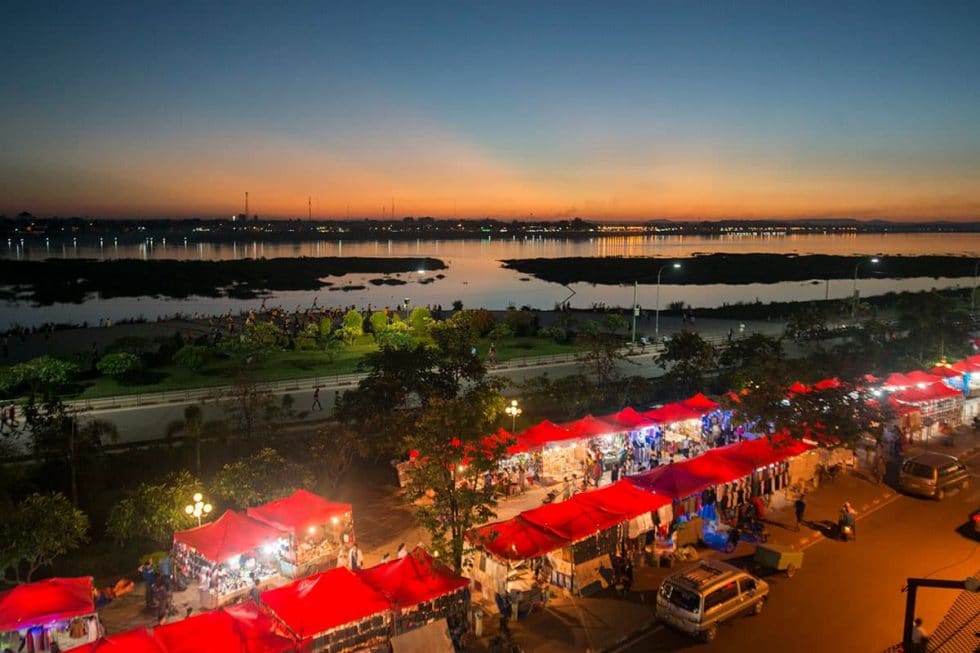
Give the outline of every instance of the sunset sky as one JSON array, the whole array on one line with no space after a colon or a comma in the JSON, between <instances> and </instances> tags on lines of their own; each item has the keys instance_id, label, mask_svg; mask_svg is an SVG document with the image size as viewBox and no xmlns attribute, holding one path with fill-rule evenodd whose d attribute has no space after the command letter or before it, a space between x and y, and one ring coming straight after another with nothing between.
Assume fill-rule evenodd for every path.
<instances>
[{"instance_id":1,"label":"sunset sky","mask_svg":"<svg viewBox=\"0 0 980 653\"><path fill-rule=\"evenodd\" d=\"M381 216L394 199L396 215L613 219L831 216L867 218L972 220L980 214L980 2L617 2L333 2L289 3L5 2L0 17L0 212L119 217L225 216L241 211L243 192L249 191L251 210L264 216L306 217L308 195L317 217Z\"/></svg>"}]
</instances>

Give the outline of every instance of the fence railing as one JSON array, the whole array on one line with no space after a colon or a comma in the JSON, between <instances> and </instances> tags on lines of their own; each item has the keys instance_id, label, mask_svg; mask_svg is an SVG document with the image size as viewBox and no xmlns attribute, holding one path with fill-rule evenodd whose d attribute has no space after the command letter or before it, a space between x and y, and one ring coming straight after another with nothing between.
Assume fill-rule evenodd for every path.
<instances>
[{"instance_id":1,"label":"fence railing","mask_svg":"<svg viewBox=\"0 0 980 653\"><path fill-rule=\"evenodd\" d=\"M205 402L226 399L234 386L225 385L196 388L79 399L73 400L67 403L76 410L89 411L128 408L177 403ZM353 387L365 377L366 373L350 373L348 374L324 375L257 383L257 387L262 391L277 394L288 392L311 392L318 387L325 390ZM490 367L490 372L496 374L513 370L574 363L580 360L581 353L563 353L513 358L496 363ZM647 355L656 356L663 352L665 346L661 343L637 343L624 346L624 354L629 357ZM718 347L724 346L729 341L725 336L704 338L712 345Z\"/></svg>"}]
</instances>

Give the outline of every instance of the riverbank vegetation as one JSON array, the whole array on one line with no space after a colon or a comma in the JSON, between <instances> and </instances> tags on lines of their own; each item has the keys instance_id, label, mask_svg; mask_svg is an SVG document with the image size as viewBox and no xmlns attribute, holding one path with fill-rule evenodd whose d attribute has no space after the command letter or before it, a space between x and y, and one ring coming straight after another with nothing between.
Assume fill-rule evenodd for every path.
<instances>
[{"instance_id":1,"label":"riverbank vegetation","mask_svg":"<svg viewBox=\"0 0 980 653\"><path fill-rule=\"evenodd\" d=\"M951 256L879 257L874 264L868 256L797 255L783 254L742 254L716 253L685 258L621 257L584 257L517 259L503 260L504 267L551 282L567 284L584 282L603 285L656 284L659 273L661 283L675 285L773 283L787 281L803 281L852 278L858 264L860 277L893 278L972 278L976 272L976 258ZM673 263L681 263L679 270L672 267Z\"/></svg>"},{"instance_id":2,"label":"riverbank vegetation","mask_svg":"<svg viewBox=\"0 0 980 653\"><path fill-rule=\"evenodd\" d=\"M314 291L335 285L323 279L351 274L373 274L396 275L446 269L445 263L435 258L333 257L301 258L246 259L223 261L145 260L123 259L100 261L88 259L50 259L43 261L25 261L0 259L0 301L28 301L41 306L57 303L80 303L96 295L102 298L153 296L180 299L194 296L251 299L273 291ZM380 283L400 283L399 279L385 280Z\"/></svg>"}]
</instances>

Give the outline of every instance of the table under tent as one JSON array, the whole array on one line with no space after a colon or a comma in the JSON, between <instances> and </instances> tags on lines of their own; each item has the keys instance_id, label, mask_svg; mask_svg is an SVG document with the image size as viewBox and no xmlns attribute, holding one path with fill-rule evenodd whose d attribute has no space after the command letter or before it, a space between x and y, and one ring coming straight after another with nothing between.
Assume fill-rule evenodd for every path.
<instances>
[{"instance_id":1,"label":"table under tent","mask_svg":"<svg viewBox=\"0 0 980 653\"><path fill-rule=\"evenodd\" d=\"M345 567L337 567L262 593L261 602L289 633L295 637L304 653L340 653L356 650L386 650L391 632L391 613L388 599L366 583L357 575Z\"/></svg>"},{"instance_id":2,"label":"table under tent","mask_svg":"<svg viewBox=\"0 0 980 653\"><path fill-rule=\"evenodd\" d=\"M0 595L0 646L16 651L24 650L38 653L52 650L53 645L63 650L97 640L101 633L101 627L95 607L93 581L91 577L56 578L21 584Z\"/></svg>"},{"instance_id":3,"label":"table under tent","mask_svg":"<svg viewBox=\"0 0 980 653\"><path fill-rule=\"evenodd\" d=\"M279 565L283 575L293 579L337 566L339 551L355 542L352 505L329 501L302 488L289 496L247 510L247 516L269 525L286 534L287 538L286 545L278 550Z\"/></svg>"},{"instance_id":4,"label":"table under tent","mask_svg":"<svg viewBox=\"0 0 980 653\"><path fill-rule=\"evenodd\" d=\"M431 648L439 642L446 643L439 635L449 630L463 628L468 621L470 605L469 579L458 575L436 561L419 547L405 557L355 572L361 580L388 599L392 612L392 643L402 642L398 650L418 650L422 653L437 653L438 649ZM425 634L405 637L412 632L425 628ZM451 639L445 653L453 653ZM424 642L430 642L426 649L417 649ZM439 623L438 627L426 628L434 623Z\"/></svg>"},{"instance_id":5,"label":"table under tent","mask_svg":"<svg viewBox=\"0 0 980 653\"><path fill-rule=\"evenodd\" d=\"M229 510L216 520L198 527L174 533L174 560L175 572L188 581L196 581L202 607L212 609L244 597L258 580L260 587L268 587L279 583L283 579L279 569L279 551L288 544L286 533L274 527L243 514Z\"/></svg>"}]
</instances>

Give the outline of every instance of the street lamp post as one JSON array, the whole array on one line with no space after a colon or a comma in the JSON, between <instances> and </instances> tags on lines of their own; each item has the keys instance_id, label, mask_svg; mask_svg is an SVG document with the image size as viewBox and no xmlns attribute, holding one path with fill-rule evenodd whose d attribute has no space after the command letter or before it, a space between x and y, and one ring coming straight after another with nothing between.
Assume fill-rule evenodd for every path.
<instances>
[{"instance_id":1,"label":"street lamp post","mask_svg":"<svg viewBox=\"0 0 980 653\"><path fill-rule=\"evenodd\" d=\"M678 270L682 265L676 261L675 263L662 265L658 270L657 279L656 306L655 315L655 333L656 335L655 339L658 344L660 340L659 335L659 321L660 299L660 293L661 275L664 269L671 267Z\"/></svg>"},{"instance_id":2,"label":"street lamp post","mask_svg":"<svg viewBox=\"0 0 980 653\"><path fill-rule=\"evenodd\" d=\"M856 315L856 310L858 297L857 292L857 281L859 268L864 259L858 259L855 265L854 272L854 277L852 293L852 304L851 319L853 320ZM870 263L875 264L879 262L879 258L875 257L869 260Z\"/></svg>"},{"instance_id":3,"label":"street lamp post","mask_svg":"<svg viewBox=\"0 0 980 653\"><path fill-rule=\"evenodd\" d=\"M202 517L212 512L213 508L210 503L205 503L201 493L195 493L193 496L193 504L185 505L185 513L196 518L200 527L202 523Z\"/></svg>"},{"instance_id":4,"label":"street lamp post","mask_svg":"<svg viewBox=\"0 0 980 653\"><path fill-rule=\"evenodd\" d=\"M512 432L516 430L516 418L522 414L522 409L518 405L518 401L515 399L511 401L510 405L505 408L505 413L512 417Z\"/></svg>"}]
</instances>

